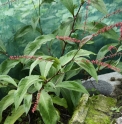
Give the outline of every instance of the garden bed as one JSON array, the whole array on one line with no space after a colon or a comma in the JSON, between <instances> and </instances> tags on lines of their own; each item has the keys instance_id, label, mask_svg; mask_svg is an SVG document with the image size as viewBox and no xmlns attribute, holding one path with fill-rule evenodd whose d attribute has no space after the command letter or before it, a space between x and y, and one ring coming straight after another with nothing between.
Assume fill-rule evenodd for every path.
<instances>
[{"instance_id":1,"label":"garden bed","mask_svg":"<svg viewBox=\"0 0 122 124\"><path fill-rule=\"evenodd\" d=\"M70 122L70 124L76 124L76 121L77 123L82 124L82 123L86 123L87 120L87 124L92 124L93 122L94 124L121 124L121 117L122 117L122 75L116 72L113 72L113 73L108 73L108 74L99 75L98 78L101 81L98 83L95 84L94 79L92 78L86 81L82 81L87 84L86 85L84 85L88 89L90 87L90 88L96 88L95 91L92 92L92 95L93 97L90 97L88 98L88 95L87 98L85 97L86 99L84 101L88 101L88 99L91 100L92 98L94 99L93 97L97 98L96 97L99 98L99 99L96 100L97 101L97 105L96 105L96 103L92 104L93 106L92 106L92 109L94 107L94 111L96 113L92 114L92 118L90 118L91 117L91 113L89 117L89 114L90 112L93 112L91 111L91 107L90 106L88 106L88 104L89 102L87 102L84 104L83 102L81 102L84 97L83 95L83 98L82 97L79 106L76 109L74 113L74 114ZM99 102L101 103L102 101L104 101L104 105L103 104L101 105L100 103L99 106L100 109L99 112L97 111L98 109L96 109L96 106L98 105ZM103 120L99 119L99 116L101 116L101 114L107 118ZM106 95L107 94L107 96L109 96L109 97L103 97L103 96L99 96L99 95L97 95L97 94L103 94L103 95ZM105 106L111 106L111 107L108 107L108 111L106 111ZM112 100L110 103L106 102L109 101L110 99ZM105 111L102 111L101 113L99 113L100 111L105 109ZM96 95L95 96L93 96L93 93L96 93ZM111 106L112 101L114 101L113 103L113 106ZM82 113L83 112L82 116L79 113ZM96 92L97 90L100 90L98 92ZM91 94L91 91L90 91L90 94ZM92 100L92 103L94 100ZM115 101L116 101L116 104L115 104ZM89 112L86 112L86 110ZM105 91L105 93L103 91ZM79 106L81 106L80 108ZM98 116L98 118L96 118ZM97 121L97 119L99 120ZM99 100L100 99L100 101Z\"/></svg>"}]
</instances>

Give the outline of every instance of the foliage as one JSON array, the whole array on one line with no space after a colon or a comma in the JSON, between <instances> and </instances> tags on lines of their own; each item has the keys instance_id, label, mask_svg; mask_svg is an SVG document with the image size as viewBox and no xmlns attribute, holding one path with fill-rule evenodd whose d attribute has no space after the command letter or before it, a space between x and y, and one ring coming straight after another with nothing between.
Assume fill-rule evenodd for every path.
<instances>
[{"instance_id":1,"label":"foliage","mask_svg":"<svg viewBox=\"0 0 122 124\"><path fill-rule=\"evenodd\" d=\"M88 93L86 89L84 88L80 79L73 79L75 76L84 70L92 77L97 81L97 72L101 70L103 65L102 61L108 65L103 67L106 68L113 67L109 65L118 66L121 57L116 61L106 61L105 55L116 57L108 54L112 52L118 53L122 50L121 43L122 33L120 32L120 41L118 44L119 34L115 31L115 26L118 28L122 27L121 23L117 23L112 27L108 28L106 22L100 22L109 17L118 13L122 12L122 10L116 11L118 12L112 14L108 14L106 5L103 0L99 1L91 0L83 0L79 1L75 0L55 0L57 1L49 0L34 0L30 1L14 1L17 4L13 4L13 1L8 2L1 5L2 7L5 5L9 5L9 11L5 11L3 7L4 14L7 15L5 18L11 21L16 21L11 30L17 30L8 42L0 42L0 51L3 56L4 60L0 65L0 81L1 87L8 87L10 88L7 95L2 98L0 102L0 119L1 123L11 124L22 121L23 118L29 116L29 121L33 121L30 116L34 114L39 121L37 122L48 124L55 124L61 121L61 113L59 109L60 105L64 109L68 109L70 115L71 115L80 98L83 93ZM95 37L100 37L97 35L101 35L108 39L112 39L117 43L112 44L112 49L108 49L110 45L107 45L101 48L98 53L96 59L98 60L96 66L92 65L97 62L90 60L90 55L95 56L96 54L92 51L84 49L86 45L87 46L94 43L96 41ZM87 18L88 14L87 12L90 7L96 12L96 9L104 14L106 14L102 20L96 21L91 21L87 22ZM5 111L9 111L9 114L5 117L3 116ZM2 39L5 40L12 35L11 33ZM19 19L19 23L16 24L17 20L13 17L15 16ZM82 14L86 17L83 21ZM50 20L54 20L54 21L49 24ZM5 33L8 28L5 30L2 29ZM19 24L21 28L17 28ZM21 11L21 16L18 15ZM29 16L33 14L33 17ZM86 8L86 13L84 11ZM90 14L92 15L92 11ZM62 13L64 16L62 17ZM114 47L117 49L113 49Z\"/></svg>"}]
</instances>

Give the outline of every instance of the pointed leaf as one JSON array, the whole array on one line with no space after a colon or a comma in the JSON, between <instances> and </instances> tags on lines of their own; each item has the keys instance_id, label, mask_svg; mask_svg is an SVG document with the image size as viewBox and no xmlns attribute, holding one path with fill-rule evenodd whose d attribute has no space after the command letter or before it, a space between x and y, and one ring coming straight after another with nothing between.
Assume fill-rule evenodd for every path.
<instances>
[{"instance_id":1,"label":"pointed leaf","mask_svg":"<svg viewBox=\"0 0 122 124\"><path fill-rule=\"evenodd\" d=\"M64 98L65 98L67 102L68 108L67 108L70 113L73 113L74 109L74 106L71 99L69 90L62 88L61 89L61 94L63 97ZM80 93L80 92L79 91L79 93Z\"/></svg>"},{"instance_id":2,"label":"pointed leaf","mask_svg":"<svg viewBox=\"0 0 122 124\"><path fill-rule=\"evenodd\" d=\"M75 108L77 106L81 97L82 93L81 92L71 91L70 90L70 95L72 102ZM87 93L87 90L86 91Z\"/></svg>"},{"instance_id":3,"label":"pointed leaf","mask_svg":"<svg viewBox=\"0 0 122 124\"><path fill-rule=\"evenodd\" d=\"M55 85L59 83L63 81L62 80L64 79L64 74L65 76L64 72L63 74L56 75L51 81L53 84L54 82L54 86ZM57 96L61 95L60 94L60 88L57 88L53 89L53 93L54 91Z\"/></svg>"},{"instance_id":4,"label":"pointed leaf","mask_svg":"<svg viewBox=\"0 0 122 124\"><path fill-rule=\"evenodd\" d=\"M3 61L0 65L0 74L7 74L10 70L11 69L15 67L19 62L18 60L8 60L10 59Z\"/></svg>"},{"instance_id":5,"label":"pointed leaf","mask_svg":"<svg viewBox=\"0 0 122 124\"><path fill-rule=\"evenodd\" d=\"M5 81L12 84L17 87L17 84L16 83L10 76L6 75L0 75L0 80Z\"/></svg>"},{"instance_id":6,"label":"pointed leaf","mask_svg":"<svg viewBox=\"0 0 122 124\"><path fill-rule=\"evenodd\" d=\"M29 74L30 76L33 70L40 62L41 61L37 58L31 65L30 67Z\"/></svg>"},{"instance_id":7,"label":"pointed leaf","mask_svg":"<svg viewBox=\"0 0 122 124\"><path fill-rule=\"evenodd\" d=\"M45 124L56 124L56 122L57 122L59 118L58 117L58 113L57 113L55 108L54 108L52 100L50 96L50 94L49 96L47 92L44 91L46 90L42 90L40 95L39 104L38 102L39 110L39 111Z\"/></svg>"},{"instance_id":8,"label":"pointed leaf","mask_svg":"<svg viewBox=\"0 0 122 124\"><path fill-rule=\"evenodd\" d=\"M104 58L106 53L109 52L109 49L107 49L111 46L117 46L119 44L117 43L112 43L110 44L104 45L99 51L97 55L96 60L99 60Z\"/></svg>"},{"instance_id":9,"label":"pointed leaf","mask_svg":"<svg viewBox=\"0 0 122 124\"><path fill-rule=\"evenodd\" d=\"M75 61L79 66L85 70L97 81L98 81L98 77L97 76L96 70L91 62L87 62L87 59L83 58L79 58L75 59Z\"/></svg>"},{"instance_id":10,"label":"pointed leaf","mask_svg":"<svg viewBox=\"0 0 122 124\"><path fill-rule=\"evenodd\" d=\"M42 82L38 81L34 83L34 87L39 91L42 87Z\"/></svg>"},{"instance_id":11,"label":"pointed leaf","mask_svg":"<svg viewBox=\"0 0 122 124\"><path fill-rule=\"evenodd\" d=\"M66 71L66 75L65 80L68 80L79 73L81 70L81 68L78 68L71 70L67 72Z\"/></svg>"},{"instance_id":12,"label":"pointed leaf","mask_svg":"<svg viewBox=\"0 0 122 124\"><path fill-rule=\"evenodd\" d=\"M17 109L21 103L29 87L33 84L38 80L39 80L39 76L35 75L30 75L32 76L28 76L20 80L19 85L18 83L18 88L15 93L14 95L14 99L15 101L14 100L15 104L15 108Z\"/></svg>"},{"instance_id":13,"label":"pointed leaf","mask_svg":"<svg viewBox=\"0 0 122 124\"><path fill-rule=\"evenodd\" d=\"M14 102L14 97L13 99L14 93L14 91L10 91L8 95L7 95L3 98L2 99L0 102L0 123L2 119L2 112Z\"/></svg>"},{"instance_id":14,"label":"pointed leaf","mask_svg":"<svg viewBox=\"0 0 122 124\"><path fill-rule=\"evenodd\" d=\"M63 82L59 83L55 86L57 87L64 88L71 90L75 90L74 91L86 93L87 92L83 85L75 81L65 81Z\"/></svg>"},{"instance_id":15,"label":"pointed leaf","mask_svg":"<svg viewBox=\"0 0 122 124\"><path fill-rule=\"evenodd\" d=\"M61 1L65 7L69 10L72 15L74 15L74 12L75 6L73 5L73 1L71 0L61 0Z\"/></svg>"},{"instance_id":16,"label":"pointed leaf","mask_svg":"<svg viewBox=\"0 0 122 124\"><path fill-rule=\"evenodd\" d=\"M117 51L118 52L122 51L122 45L120 46L119 47Z\"/></svg>"},{"instance_id":17,"label":"pointed leaf","mask_svg":"<svg viewBox=\"0 0 122 124\"><path fill-rule=\"evenodd\" d=\"M44 44L49 41L56 38L55 37L53 34L48 34L50 35L43 35L37 38L32 42L29 43L26 47L24 51L24 55L33 56L38 49L40 48L42 44Z\"/></svg>"},{"instance_id":18,"label":"pointed leaf","mask_svg":"<svg viewBox=\"0 0 122 124\"><path fill-rule=\"evenodd\" d=\"M92 6L93 6L98 10L104 14L108 14L106 7L106 6L103 0L91 0L90 2Z\"/></svg>"},{"instance_id":19,"label":"pointed leaf","mask_svg":"<svg viewBox=\"0 0 122 124\"><path fill-rule=\"evenodd\" d=\"M25 109L24 111L24 106L22 105L23 106L19 106L19 107L16 111L15 108L12 112L12 115L7 117L4 123L5 124L14 124L19 118L19 116L20 118L23 113L24 115Z\"/></svg>"},{"instance_id":20,"label":"pointed leaf","mask_svg":"<svg viewBox=\"0 0 122 124\"><path fill-rule=\"evenodd\" d=\"M73 20L73 18L68 18L68 20L64 22L62 22L57 32L58 32L58 36L69 36L69 35L71 31Z\"/></svg>"},{"instance_id":21,"label":"pointed leaf","mask_svg":"<svg viewBox=\"0 0 122 124\"><path fill-rule=\"evenodd\" d=\"M25 26L21 28L16 32L15 37L16 38L18 38L22 37L31 31L32 31L32 26L30 25L26 25L28 26Z\"/></svg>"},{"instance_id":22,"label":"pointed leaf","mask_svg":"<svg viewBox=\"0 0 122 124\"><path fill-rule=\"evenodd\" d=\"M65 66L64 70L65 72L70 71L72 67L74 64L74 62L71 62Z\"/></svg>"},{"instance_id":23,"label":"pointed leaf","mask_svg":"<svg viewBox=\"0 0 122 124\"><path fill-rule=\"evenodd\" d=\"M53 63L52 61L44 61L46 60L42 61L39 63L39 65L41 73L42 76L46 77L48 74L51 67Z\"/></svg>"},{"instance_id":24,"label":"pointed leaf","mask_svg":"<svg viewBox=\"0 0 122 124\"><path fill-rule=\"evenodd\" d=\"M53 103L64 107L67 108L67 103L65 99L63 98L57 97L59 96L54 96L56 97L52 97L52 99Z\"/></svg>"},{"instance_id":25,"label":"pointed leaf","mask_svg":"<svg viewBox=\"0 0 122 124\"><path fill-rule=\"evenodd\" d=\"M24 98L24 109L26 113L26 116L27 114L30 109L32 102L32 94L26 94Z\"/></svg>"},{"instance_id":26,"label":"pointed leaf","mask_svg":"<svg viewBox=\"0 0 122 124\"><path fill-rule=\"evenodd\" d=\"M6 49L3 43L4 42L0 40L0 51L6 52Z\"/></svg>"},{"instance_id":27,"label":"pointed leaf","mask_svg":"<svg viewBox=\"0 0 122 124\"><path fill-rule=\"evenodd\" d=\"M95 33L99 30L107 26L109 26L104 23L98 22L89 22L91 23L87 23L87 25L85 29L87 31L91 33ZM119 36L115 30L111 29L111 30L106 31L98 35L101 35L107 38L109 38L113 39L118 40ZM82 24L77 24L75 28L77 29L84 30L84 28Z\"/></svg>"},{"instance_id":28,"label":"pointed leaf","mask_svg":"<svg viewBox=\"0 0 122 124\"><path fill-rule=\"evenodd\" d=\"M84 45L89 41L90 41L93 36L91 35L87 35L89 36L84 37L81 41L79 45L80 48Z\"/></svg>"},{"instance_id":29,"label":"pointed leaf","mask_svg":"<svg viewBox=\"0 0 122 124\"><path fill-rule=\"evenodd\" d=\"M49 86L55 89L56 89L55 86L55 84L51 82L49 82L45 85L48 87Z\"/></svg>"},{"instance_id":30,"label":"pointed leaf","mask_svg":"<svg viewBox=\"0 0 122 124\"><path fill-rule=\"evenodd\" d=\"M39 21L39 19L40 17L35 18L37 19L33 18L32 17L31 23L33 30L35 30Z\"/></svg>"},{"instance_id":31,"label":"pointed leaf","mask_svg":"<svg viewBox=\"0 0 122 124\"><path fill-rule=\"evenodd\" d=\"M63 65L64 65L73 59L74 55L76 59L77 58L81 56L89 56L90 54L94 54L94 53L86 50L80 49L79 51L77 50L73 50L69 52L63 56L59 59L62 66ZM76 57L75 55L76 53ZM77 51L78 51L78 52L77 53Z\"/></svg>"}]
</instances>

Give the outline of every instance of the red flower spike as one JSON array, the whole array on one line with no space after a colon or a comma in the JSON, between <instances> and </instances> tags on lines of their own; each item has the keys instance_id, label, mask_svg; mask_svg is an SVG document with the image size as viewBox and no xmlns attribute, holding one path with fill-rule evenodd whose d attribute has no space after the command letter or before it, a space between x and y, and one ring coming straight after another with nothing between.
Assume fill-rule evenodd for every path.
<instances>
[{"instance_id":1,"label":"red flower spike","mask_svg":"<svg viewBox=\"0 0 122 124\"><path fill-rule=\"evenodd\" d=\"M40 93L37 93L37 97L33 107L32 109L32 113L34 113L36 111L38 104L40 96Z\"/></svg>"}]
</instances>

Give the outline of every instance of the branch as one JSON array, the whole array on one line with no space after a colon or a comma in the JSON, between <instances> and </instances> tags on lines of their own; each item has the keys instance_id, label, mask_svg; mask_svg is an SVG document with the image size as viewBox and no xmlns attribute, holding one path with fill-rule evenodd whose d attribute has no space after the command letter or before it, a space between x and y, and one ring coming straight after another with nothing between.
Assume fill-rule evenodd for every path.
<instances>
[{"instance_id":1,"label":"branch","mask_svg":"<svg viewBox=\"0 0 122 124\"><path fill-rule=\"evenodd\" d=\"M75 32L74 28L75 24L77 18L81 8L84 3L85 2L81 2L80 6L75 16L73 16L73 20L74 18L71 30L69 36L70 37L73 32ZM64 41L64 46L62 52L61 56L62 55L63 55L65 51L66 45L67 47L67 42Z\"/></svg>"},{"instance_id":2,"label":"branch","mask_svg":"<svg viewBox=\"0 0 122 124\"><path fill-rule=\"evenodd\" d=\"M6 2L0 5L0 7L10 3L11 2L16 2L16 0L13 0Z\"/></svg>"}]
</instances>

